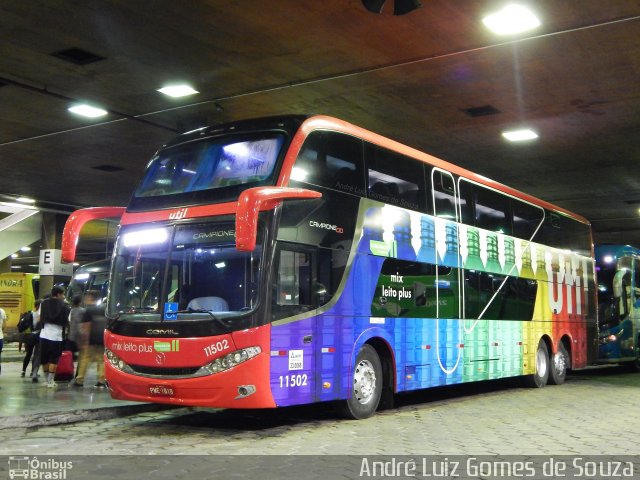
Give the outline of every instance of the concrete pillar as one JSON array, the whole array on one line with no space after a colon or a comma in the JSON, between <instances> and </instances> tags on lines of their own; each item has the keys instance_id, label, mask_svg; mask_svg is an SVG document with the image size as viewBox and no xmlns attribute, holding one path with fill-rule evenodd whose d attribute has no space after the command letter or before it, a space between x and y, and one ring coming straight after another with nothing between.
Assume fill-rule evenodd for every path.
<instances>
[{"instance_id":1,"label":"concrete pillar","mask_svg":"<svg viewBox=\"0 0 640 480\"><path fill-rule=\"evenodd\" d=\"M42 226L42 241L43 249L60 249L61 247L63 229L68 215L57 214L53 213L43 213ZM52 287L57 283L69 283L70 277L43 275L40 277L38 298L42 298L46 295L50 294Z\"/></svg>"}]
</instances>

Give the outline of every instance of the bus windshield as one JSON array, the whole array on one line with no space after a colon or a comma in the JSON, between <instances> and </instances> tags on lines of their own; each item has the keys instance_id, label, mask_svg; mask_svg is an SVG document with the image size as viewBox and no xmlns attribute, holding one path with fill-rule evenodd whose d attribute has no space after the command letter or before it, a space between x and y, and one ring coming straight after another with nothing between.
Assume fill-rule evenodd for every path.
<instances>
[{"instance_id":1,"label":"bus windshield","mask_svg":"<svg viewBox=\"0 0 640 480\"><path fill-rule=\"evenodd\" d=\"M73 277L67 288L66 294L66 298L69 303L73 302L74 297L83 295L86 291L91 290L97 291L99 296L99 303L106 299L109 280L109 272L110 262L106 260L87 264L82 266L75 272Z\"/></svg>"},{"instance_id":2,"label":"bus windshield","mask_svg":"<svg viewBox=\"0 0 640 480\"><path fill-rule=\"evenodd\" d=\"M233 224L208 224L168 226L157 228L123 228L117 242L112 270L112 281L107 314L111 317L132 313L149 315L137 315L137 319L157 320L159 313L164 320L182 320L210 318L212 314L217 318L226 318L242 315L255 309L258 302L261 250L260 244L253 252L239 252L235 247L235 232Z\"/></svg>"},{"instance_id":3,"label":"bus windshield","mask_svg":"<svg viewBox=\"0 0 640 480\"><path fill-rule=\"evenodd\" d=\"M186 143L162 150L150 162L145 175L134 196L138 198L172 195L263 182L273 176L276 164L284 139L284 135L271 133L251 136L234 136Z\"/></svg>"}]
</instances>

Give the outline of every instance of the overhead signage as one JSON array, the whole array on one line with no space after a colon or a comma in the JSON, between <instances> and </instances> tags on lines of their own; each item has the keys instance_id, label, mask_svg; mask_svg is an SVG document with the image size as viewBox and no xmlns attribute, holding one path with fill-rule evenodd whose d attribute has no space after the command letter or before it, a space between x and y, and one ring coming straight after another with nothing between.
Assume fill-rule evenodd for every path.
<instances>
[{"instance_id":1,"label":"overhead signage","mask_svg":"<svg viewBox=\"0 0 640 480\"><path fill-rule=\"evenodd\" d=\"M40 251L39 270L39 275L73 276L73 264L69 263L63 263L61 259L61 249L47 249Z\"/></svg>"}]
</instances>

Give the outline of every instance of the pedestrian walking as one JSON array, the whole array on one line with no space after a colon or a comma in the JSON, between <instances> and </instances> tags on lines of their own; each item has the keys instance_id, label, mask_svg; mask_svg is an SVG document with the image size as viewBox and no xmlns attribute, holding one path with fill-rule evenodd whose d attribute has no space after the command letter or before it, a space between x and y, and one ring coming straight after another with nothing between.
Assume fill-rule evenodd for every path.
<instances>
[{"instance_id":1,"label":"pedestrian walking","mask_svg":"<svg viewBox=\"0 0 640 480\"><path fill-rule=\"evenodd\" d=\"M26 329L22 332L22 336L25 346L25 354L23 362L21 377L25 377L26 370L30 363L37 344L39 344L39 330L36 326L38 317L38 310L41 302L38 298L34 303L34 306L32 310L26 314ZM33 367L30 375L33 376Z\"/></svg>"},{"instance_id":2,"label":"pedestrian walking","mask_svg":"<svg viewBox=\"0 0 640 480\"><path fill-rule=\"evenodd\" d=\"M41 303L40 310L40 320L42 325L42 329L40 333L40 347L41 363L47 378L47 387L55 387L54 377L58 361L61 355L63 344L63 331L68 325L68 321L70 309L64 302L64 289L58 286L54 286L51 291L51 297L46 299Z\"/></svg>"},{"instance_id":3,"label":"pedestrian walking","mask_svg":"<svg viewBox=\"0 0 640 480\"><path fill-rule=\"evenodd\" d=\"M104 348L103 337L106 324L106 319L104 313L104 306L98 306L97 301L99 297L99 292L91 290L85 293L84 302L86 307L82 320L79 337L80 341L80 351L78 369L76 380L74 384L75 388L84 386L84 380L89 364L95 362L97 370L97 382L94 387L103 388L106 386L105 378L104 355Z\"/></svg>"},{"instance_id":4,"label":"pedestrian walking","mask_svg":"<svg viewBox=\"0 0 640 480\"><path fill-rule=\"evenodd\" d=\"M66 339L67 349L72 351L74 355L79 354L79 348L78 344L79 340L79 331L85 309L82 305L82 295L75 295L72 300L72 305L69 317L69 333Z\"/></svg>"}]
</instances>

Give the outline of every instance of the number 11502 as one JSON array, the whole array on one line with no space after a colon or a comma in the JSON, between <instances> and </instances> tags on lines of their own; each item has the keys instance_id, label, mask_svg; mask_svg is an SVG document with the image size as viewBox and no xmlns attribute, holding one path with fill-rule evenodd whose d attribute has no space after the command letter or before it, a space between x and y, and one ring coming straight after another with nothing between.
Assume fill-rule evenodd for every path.
<instances>
[{"instance_id":1,"label":"number 11502","mask_svg":"<svg viewBox=\"0 0 640 480\"><path fill-rule=\"evenodd\" d=\"M280 388L287 388L296 387L307 386L307 374L294 374L290 375L279 376L279 382Z\"/></svg>"}]
</instances>

